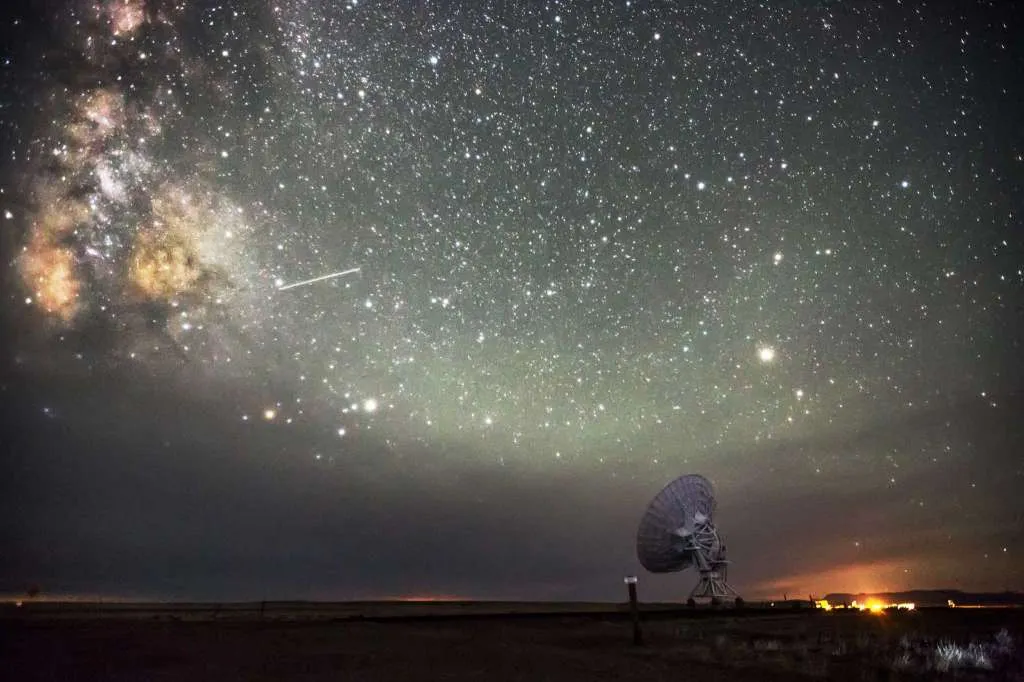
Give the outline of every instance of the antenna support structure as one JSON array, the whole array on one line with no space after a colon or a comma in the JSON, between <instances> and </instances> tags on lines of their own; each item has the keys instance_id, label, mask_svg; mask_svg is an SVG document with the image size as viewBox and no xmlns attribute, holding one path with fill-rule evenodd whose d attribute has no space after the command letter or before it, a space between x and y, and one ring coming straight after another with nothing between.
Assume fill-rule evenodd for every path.
<instances>
[{"instance_id":1,"label":"antenna support structure","mask_svg":"<svg viewBox=\"0 0 1024 682\"><path fill-rule=\"evenodd\" d=\"M728 562L725 547L716 529L707 518L697 514L694 522L694 530L690 531L683 526L675 531L683 540L684 551L691 553L694 558L693 562L699 574L699 581L690 594L690 598L696 600L706 599L710 601L721 600L734 600L739 596L727 581Z\"/></svg>"}]
</instances>

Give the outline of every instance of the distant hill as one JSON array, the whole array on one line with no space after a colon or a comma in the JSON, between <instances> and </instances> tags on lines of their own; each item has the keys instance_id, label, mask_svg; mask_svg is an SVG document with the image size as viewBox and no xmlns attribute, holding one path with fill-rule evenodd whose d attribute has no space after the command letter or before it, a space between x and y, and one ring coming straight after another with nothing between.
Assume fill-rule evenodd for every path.
<instances>
[{"instance_id":1,"label":"distant hill","mask_svg":"<svg viewBox=\"0 0 1024 682\"><path fill-rule=\"evenodd\" d=\"M889 603L911 602L918 606L947 606L949 601L953 601L957 606L1024 606L1024 593L1018 592L984 593L965 592L960 590L915 590L900 592L874 593L831 593L824 597L831 603L849 603L855 600L862 602L871 597Z\"/></svg>"}]
</instances>

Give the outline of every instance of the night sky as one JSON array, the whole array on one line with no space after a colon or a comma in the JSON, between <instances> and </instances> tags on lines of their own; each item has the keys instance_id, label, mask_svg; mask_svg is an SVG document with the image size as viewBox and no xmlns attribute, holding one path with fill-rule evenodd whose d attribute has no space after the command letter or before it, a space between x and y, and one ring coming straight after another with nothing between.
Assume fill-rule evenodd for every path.
<instances>
[{"instance_id":1,"label":"night sky","mask_svg":"<svg viewBox=\"0 0 1024 682\"><path fill-rule=\"evenodd\" d=\"M160 599L349 599L416 596L529 599L622 599L622 575L639 573L642 598L686 598L696 575L648 576L635 557L635 527L650 497L680 473L702 473L714 483L735 587L746 596L942 587L981 590L1024 589L1024 323L1024 20L1019 3L399 1L163 2L108 0L5 9L0 72L0 241L3 280L0 343L0 594L19 594L36 582L45 594Z\"/></svg>"}]
</instances>

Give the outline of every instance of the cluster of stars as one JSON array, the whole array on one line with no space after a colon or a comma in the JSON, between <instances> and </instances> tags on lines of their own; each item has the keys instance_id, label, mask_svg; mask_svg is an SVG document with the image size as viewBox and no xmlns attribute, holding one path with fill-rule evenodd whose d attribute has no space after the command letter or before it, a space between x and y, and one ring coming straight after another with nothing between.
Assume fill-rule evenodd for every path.
<instances>
[{"instance_id":1,"label":"cluster of stars","mask_svg":"<svg viewBox=\"0 0 1024 682\"><path fill-rule=\"evenodd\" d=\"M1008 226L1014 206L987 190L1007 180L986 158L992 138L978 107L977 69L968 61L910 84L900 80L914 45L880 40L894 20L910 32L916 17L860 7L841 20L824 7L764 7L738 20L710 7L600 3L588 8L468 7L458 12L349 3L331 9L289 0L266 11L241 5L160 9L135 0L78 5L66 48L84 59L88 86L67 86L66 103L40 105L40 126L18 130L35 184L31 210L5 205L3 216L23 231L18 299L64 333L104 319L114 330L105 352L145 366L196 365L211 383L231 378L254 388L236 410L251 427L303 429L318 459L342 437L375 426L399 442L471 441L485 458L608 467L639 461L669 467L729 448L805 436L911 406L925 409L953 390L976 395L1003 361L988 331L1010 312L1023 280ZM826 456L803 464L817 474L839 465ZM754 49L746 35L772 36Z\"/></svg>"}]
</instances>

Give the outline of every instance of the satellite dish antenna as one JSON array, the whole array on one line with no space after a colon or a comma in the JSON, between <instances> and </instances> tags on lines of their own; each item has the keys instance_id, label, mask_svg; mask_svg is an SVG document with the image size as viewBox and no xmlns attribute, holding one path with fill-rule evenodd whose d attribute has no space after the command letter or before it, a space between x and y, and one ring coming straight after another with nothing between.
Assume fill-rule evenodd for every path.
<instances>
[{"instance_id":1,"label":"satellite dish antenna","mask_svg":"<svg viewBox=\"0 0 1024 682\"><path fill-rule=\"evenodd\" d=\"M739 596L727 583L727 568L726 549L713 523L713 515L716 504L711 483L701 475L683 475L665 486L649 504L640 522L637 534L637 553L640 563L651 573L678 572L694 565L700 575L698 583L690 593L691 600L705 599L715 602L725 599L735 600Z\"/></svg>"}]
</instances>

